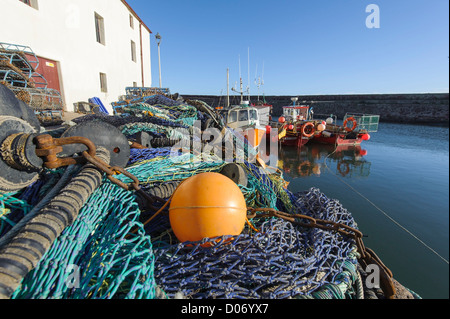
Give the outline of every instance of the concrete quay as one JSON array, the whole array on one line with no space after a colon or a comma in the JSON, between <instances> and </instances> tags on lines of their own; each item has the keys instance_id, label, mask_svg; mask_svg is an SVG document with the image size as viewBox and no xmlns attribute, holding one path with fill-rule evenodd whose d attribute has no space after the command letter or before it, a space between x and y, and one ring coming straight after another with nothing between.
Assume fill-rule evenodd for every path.
<instances>
[{"instance_id":1,"label":"concrete quay","mask_svg":"<svg viewBox=\"0 0 450 319\"><path fill-rule=\"evenodd\" d=\"M332 114L337 115L338 119L342 119L347 112L371 114L380 115L380 122L415 124L440 125L449 126L449 93L423 93L421 94L366 94L344 95L298 95L298 103L306 104L314 107L314 114ZM282 107L292 104L291 99L293 96L265 96L265 101L274 106L274 115L278 116L282 114ZM186 95L181 93L183 98L193 100L197 99L205 102L214 107L223 106L226 102L226 96L200 95ZM232 104L238 104L240 100L240 95L234 95L229 97ZM257 101L257 96L251 96L251 102Z\"/></svg>"}]
</instances>

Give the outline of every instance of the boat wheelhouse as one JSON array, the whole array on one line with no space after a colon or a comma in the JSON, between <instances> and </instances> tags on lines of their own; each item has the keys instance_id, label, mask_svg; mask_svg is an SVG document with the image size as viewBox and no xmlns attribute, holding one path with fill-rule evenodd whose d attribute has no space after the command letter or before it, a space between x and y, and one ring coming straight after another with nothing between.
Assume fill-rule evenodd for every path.
<instances>
[{"instance_id":1,"label":"boat wheelhouse","mask_svg":"<svg viewBox=\"0 0 450 319\"><path fill-rule=\"evenodd\" d=\"M230 128L237 129L239 128L244 130L251 127L260 126L259 117L257 109L249 106L248 102L244 101L240 106L235 106L226 111L225 117L226 116L225 120L227 124Z\"/></svg>"},{"instance_id":2,"label":"boat wheelhouse","mask_svg":"<svg viewBox=\"0 0 450 319\"><path fill-rule=\"evenodd\" d=\"M260 125L259 115L257 110L255 107L249 106L249 101L243 101L241 105L237 106L234 106L229 109L223 110L221 112L225 122L227 126L235 131L239 131L235 134L241 135L257 150L267 132L267 127ZM240 130L240 134L238 134Z\"/></svg>"}]
</instances>

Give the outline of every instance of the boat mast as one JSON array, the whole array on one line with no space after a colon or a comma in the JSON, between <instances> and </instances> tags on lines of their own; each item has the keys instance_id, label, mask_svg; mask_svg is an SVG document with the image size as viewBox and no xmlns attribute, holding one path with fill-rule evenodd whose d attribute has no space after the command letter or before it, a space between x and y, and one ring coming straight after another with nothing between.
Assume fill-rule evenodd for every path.
<instances>
[{"instance_id":1,"label":"boat mast","mask_svg":"<svg viewBox=\"0 0 450 319\"><path fill-rule=\"evenodd\" d=\"M240 85L240 89L241 99L240 104L242 104L243 100L243 84L241 71L241 67L240 54L239 56L239 69Z\"/></svg>"},{"instance_id":2,"label":"boat mast","mask_svg":"<svg viewBox=\"0 0 450 319\"><path fill-rule=\"evenodd\" d=\"M248 94L248 101L250 101L250 49L248 46L248 84L247 88Z\"/></svg>"},{"instance_id":3,"label":"boat mast","mask_svg":"<svg viewBox=\"0 0 450 319\"><path fill-rule=\"evenodd\" d=\"M238 91L234 87L230 89L235 92L239 92L240 92L241 98L240 104L242 105L243 103L244 97L243 99L244 94L243 87L243 81L241 72L241 68L240 55L239 56L239 68L240 86L240 90ZM249 90L248 87L247 90Z\"/></svg>"},{"instance_id":4,"label":"boat mast","mask_svg":"<svg viewBox=\"0 0 450 319\"><path fill-rule=\"evenodd\" d=\"M229 68L227 68L227 107L231 106L230 105L229 87Z\"/></svg>"},{"instance_id":5,"label":"boat mast","mask_svg":"<svg viewBox=\"0 0 450 319\"><path fill-rule=\"evenodd\" d=\"M264 83L264 71L265 63L263 60L262 75L262 79L261 83L260 83L263 88L263 102L266 103L265 98Z\"/></svg>"},{"instance_id":6,"label":"boat mast","mask_svg":"<svg viewBox=\"0 0 450 319\"><path fill-rule=\"evenodd\" d=\"M260 90L262 82L261 81L261 76L258 75L258 64L256 64L255 80L255 84L257 87L258 94L257 97L257 102L261 101L260 100Z\"/></svg>"}]
</instances>

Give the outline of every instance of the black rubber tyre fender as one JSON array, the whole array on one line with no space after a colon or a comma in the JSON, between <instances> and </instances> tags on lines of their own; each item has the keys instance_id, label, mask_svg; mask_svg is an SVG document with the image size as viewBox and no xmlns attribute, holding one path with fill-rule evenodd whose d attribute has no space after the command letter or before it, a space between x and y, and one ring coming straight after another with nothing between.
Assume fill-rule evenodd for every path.
<instances>
[{"instance_id":1,"label":"black rubber tyre fender","mask_svg":"<svg viewBox=\"0 0 450 319\"><path fill-rule=\"evenodd\" d=\"M138 132L136 136L136 142L145 147L146 148L150 148L152 147L152 143L153 137L149 134L147 132L141 131L142 132Z\"/></svg>"},{"instance_id":2,"label":"black rubber tyre fender","mask_svg":"<svg viewBox=\"0 0 450 319\"><path fill-rule=\"evenodd\" d=\"M16 98L15 94L9 89L4 85L0 83L0 115L16 117L23 120L27 122L34 128L36 132L40 132L41 126L39 121L33 109L24 102Z\"/></svg>"},{"instance_id":3,"label":"black rubber tyre fender","mask_svg":"<svg viewBox=\"0 0 450 319\"><path fill-rule=\"evenodd\" d=\"M171 147L178 143L181 140L176 139L162 138L155 138L151 140L151 146L154 148Z\"/></svg>"},{"instance_id":4,"label":"black rubber tyre fender","mask_svg":"<svg viewBox=\"0 0 450 319\"><path fill-rule=\"evenodd\" d=\"M26 171L13 168L3 160L2 156L0 156L0 193L6 193L20 190L30 185L40 177L37 171ZM11 116L0 116L0 147L10 135L21 133L30 134L36 133L34 128L27 121Z\"/></svg>"},{"instance_id":5,"label":"black rubber tyre fender","mask_svg":"<svg viewBox=\"0 0 450 319\"><path fill-rule=\"evenodd\" d=\"M224 166L220 172L220 174L226 176L235 182L236 184L241 185L246 187L248 183L248 179L245 171L242 166L239 165L235 163L229 163Z\"/></svg>"},{"instance_id":6,"label":"black rubber tyre fender","mask_svg":"<svg viewBox=\"0 0 450 319\"><path fill-rule=\"evenodd\" d=\"M129 161L130 153L130 146L127 139L118 128L106 122L96 120L84 122L71 127L62 134L62 138L66 137L81 136L89 139L98 147L104 147L110 154L110 166L116 166L125 167ZM71 156L76 153L80 153L88 149L87 147L81 144L71 144L69 145L63 145L63 151L58 155L63 156Z\"/></svg>"},{"instance_id":7,"label":"black rubber tyre fender","mask_svg":"<svg viewBox=\"0 0 450 319\"><path fill-rule=\"evenodd\" d=\"M150 189L149 189L148 193L154 196L156 196L163 199L167 199L171 197L176 189L180 183L181 182L174 181L172 182L163 183Z\"/></svg>"}]
</instances>

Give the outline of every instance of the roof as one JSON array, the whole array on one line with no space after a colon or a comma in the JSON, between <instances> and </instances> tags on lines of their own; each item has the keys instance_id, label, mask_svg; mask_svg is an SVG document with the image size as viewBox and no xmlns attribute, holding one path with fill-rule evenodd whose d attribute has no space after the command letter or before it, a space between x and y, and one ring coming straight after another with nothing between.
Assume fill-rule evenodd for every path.
<instances>
[{"instance_id":1,"label":"roof","mask_svg":"<svg viewBox=\"0 0 450 319\"><path fill-rule=\"evenodd\" d=\"M149 28L142 20L132 8L127 2L126 0L121 0L122 2L129 10L142 25L147 29L149 33L153 33L152 32Z\"/></svg>"}]
</instances>

